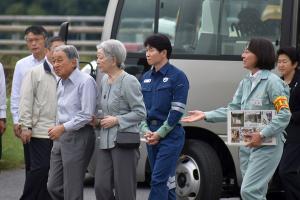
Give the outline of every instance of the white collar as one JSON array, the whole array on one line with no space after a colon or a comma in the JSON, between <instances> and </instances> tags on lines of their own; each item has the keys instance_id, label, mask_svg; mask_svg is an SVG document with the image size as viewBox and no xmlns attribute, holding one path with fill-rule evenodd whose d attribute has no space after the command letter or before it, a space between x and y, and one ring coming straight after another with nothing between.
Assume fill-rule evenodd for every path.
<instances>
[{"instance_id":1,"label":"white collar","mask_svg":"<svg viewBox=\"0 0 300 200\"><path fill-rule=\"evenodd\" d=\"M254 74L251 73L251 71L249 76L251 80L255 80L257 77L261 72L261 70L259 70Z\"/></svg>"}]
</instances>

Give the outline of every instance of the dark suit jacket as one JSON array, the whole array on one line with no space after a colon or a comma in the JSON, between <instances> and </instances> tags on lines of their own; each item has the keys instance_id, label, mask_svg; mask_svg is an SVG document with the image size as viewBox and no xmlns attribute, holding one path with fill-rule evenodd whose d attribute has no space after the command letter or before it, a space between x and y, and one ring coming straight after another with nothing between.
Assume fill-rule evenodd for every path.
<instances>
[{"instance_id":1,"label":"dark suit jacket","mask_svg":"<svg viewBox=\"0 0 300 200\"><path fill-rule=\"evenodd\" d=\"M290 122L287 128L286 127L287 135L287 141L292 143L297 142L295 143L300 143L300 70L297 70L293 78L293 79L289 85L290 87L290 97L289 104L292 115Z\"/></svg>"}]
</instances>

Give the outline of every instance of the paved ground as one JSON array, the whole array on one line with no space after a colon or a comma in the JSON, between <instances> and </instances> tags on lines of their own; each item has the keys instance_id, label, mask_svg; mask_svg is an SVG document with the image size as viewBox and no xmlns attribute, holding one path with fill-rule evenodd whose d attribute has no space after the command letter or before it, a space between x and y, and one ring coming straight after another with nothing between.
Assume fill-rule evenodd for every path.
<instances>
[{"instance_id":1,"label":"paved ground","mask_svg":"<svg viewBox=\"0 0 300 200\"><path fill-rule=\"evenodd\" d=\"M20 195L21 195L24 183L24 169L19 169L15 170L5 171L0 171L0 200L15 200L19 199ZM91 182L92 181L87 181L84 191L84 199L87 200L96 200L95 196L93 186ZM137 200L143 200L147 199L149 193L149 189L147 186L139 185L139 187L137 195Z\"/></svg>"},{"instance_id":2,"label":"paved ground","mask_svg":"<svg viewBox=\"0 0 300 200\"><path fill-rule=\"evenodd\" d=\"M19 169L15 170L5 171L0 171L0 200L15 200L19 199L20 196L23 188L24 180L24 169ZM84 191L84 200L95 200L95 196L93 187L91 183L91 181L87 181ZM148 187L143 185L139 185L138 187L137 194L137 200L147 200L148 195L149 193L149 189ZM239 200L239 198L229 198L231 199L225 199L227 200Z\"/></svg>"}]
</instances>

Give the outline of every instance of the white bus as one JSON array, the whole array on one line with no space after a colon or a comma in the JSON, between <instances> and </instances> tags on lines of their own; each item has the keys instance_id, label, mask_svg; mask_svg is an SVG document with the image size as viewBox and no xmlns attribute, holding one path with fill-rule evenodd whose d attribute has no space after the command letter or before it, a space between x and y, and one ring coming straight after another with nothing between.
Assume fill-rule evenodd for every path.
<instances>
[{"instance_id":1,"label":"white bus","mask_svg":"<svg viewBox=\"0 0 300 200\"><path fill-rule=\"evenodd\" d=\"M188 76L190 83L190 87L187 110L199 109L206 111L222 106L226 106L231 99L241 79L245 76L246 72L243 68L240 55L251 37L264 37L270 39L276 48L289 45L298 46L300 41L298 36L299 0L152 0L110 0L107 10L102 35L102 41L112 38L120 40L124 43L128 51L126 70L138 77L149 68L146 61L143 43L147 36L154 33L163 33L169 37L173 46L173 51L170 62L184 71ZM226 123L209 124L205 122L184 125L186 133L185 147L177 164L176 175L177 186L176 191L179 200L215 200L223 196L234 196L239 195L239 188L241 181L241 176L239 168L238 146L227 146ZM150 180L150 171L144 142L141 146L141 157L138 167L138 181ZM274 179L270 184L269 192L277 189Z\"/></svg>"}]
</instances>

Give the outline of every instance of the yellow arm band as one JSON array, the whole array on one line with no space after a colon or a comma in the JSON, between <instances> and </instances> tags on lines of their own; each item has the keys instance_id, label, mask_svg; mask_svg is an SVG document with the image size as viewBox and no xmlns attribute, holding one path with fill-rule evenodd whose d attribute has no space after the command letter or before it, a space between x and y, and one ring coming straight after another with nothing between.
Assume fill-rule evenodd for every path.
<instances>
[{"instance_id":1,"label":"yellow arm band","mask_svg":"<svg viewBox=\"0 0 300 200\"><path fill-rule=\"evenodd\" d=\"M289 109L289 107L288 100L286 96L278 96L273 102L274 106L276 111L278 112L282 109L285 108Z\"/></svg>"}]
</instances>

